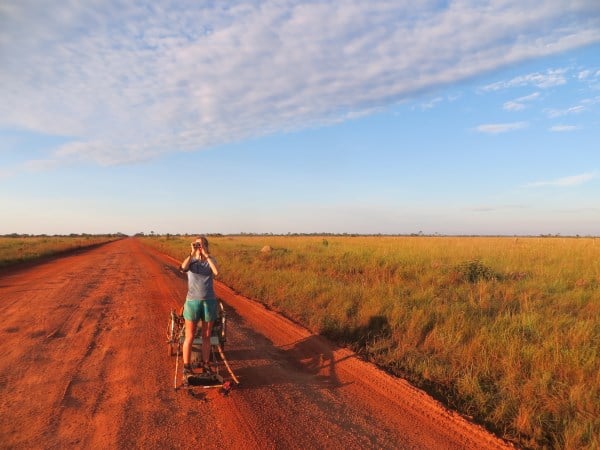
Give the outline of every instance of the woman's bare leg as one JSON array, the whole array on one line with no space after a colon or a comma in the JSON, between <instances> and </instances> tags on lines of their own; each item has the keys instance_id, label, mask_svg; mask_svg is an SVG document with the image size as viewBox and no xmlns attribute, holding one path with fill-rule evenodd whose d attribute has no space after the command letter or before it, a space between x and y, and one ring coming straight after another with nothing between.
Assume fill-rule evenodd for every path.
<instances>
[{"instance_id":1,"label":"woman's bare leg","mask_svg":"<svg viewBox=\"0 0 600 450\"><path fill-rule=\"evenodd\" d=\"M184 366L190 363L191 357L191 353L192 343L196 332L197 326L197 322L193 322L191 321L185 320L185 339L183 345L183 358Z\"/></svg>"},{"instance_id":2,"label":"woman's bare leg","mask_svg":"<svg viewBox=\"0 0 600 450\"><path fill-rule=\"evenodd\" d=\"M210 360L210 345L211 347L210 338L212 330L213 321L207 322L202 321L202 326L202 356L203 362L207 365Z\"/></svg>"}]
</instances>

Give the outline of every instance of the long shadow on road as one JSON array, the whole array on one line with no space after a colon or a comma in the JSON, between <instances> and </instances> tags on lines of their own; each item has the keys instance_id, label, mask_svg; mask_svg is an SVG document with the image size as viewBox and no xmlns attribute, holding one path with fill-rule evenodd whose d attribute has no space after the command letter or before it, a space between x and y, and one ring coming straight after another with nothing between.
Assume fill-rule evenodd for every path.
<instances>
[{"instance_id":1,"label":"long shadow on road","mask_svg":"<svg viewBox=\"0 0 600 450\"><path fill-rule=\"evenodd\" d=\"M278 346L274 345L268 338L248 327L243 325L243 320L232 311L228 311L228 335L232 337L228 341L225 354L244 388L254 388L284 384L300 384L304 386L333 389L343 386L338 377L336 365L346 359L356 357L353 355L335 358L335 346L323 336L317 335L311 335L301 340Z\"/></svg>"}]
</instances>

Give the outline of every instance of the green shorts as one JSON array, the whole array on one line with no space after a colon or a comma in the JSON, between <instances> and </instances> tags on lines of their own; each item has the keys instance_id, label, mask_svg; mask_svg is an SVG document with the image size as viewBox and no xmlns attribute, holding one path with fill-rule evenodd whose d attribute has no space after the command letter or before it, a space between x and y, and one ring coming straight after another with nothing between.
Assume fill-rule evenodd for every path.
<instances>
[{"instance_id":1,"label":"green shorts","mask_svg":"<svg viewBox=\"0 0 600 450\"><path fill-rule=\"evenodd\" d=\"M216 299L195 300L187 299L184 305L183 315L184 319L189 321L196 322L201 320L207 322L215 321L217 317L217 303Z\"/></svg>"}]
</instances>

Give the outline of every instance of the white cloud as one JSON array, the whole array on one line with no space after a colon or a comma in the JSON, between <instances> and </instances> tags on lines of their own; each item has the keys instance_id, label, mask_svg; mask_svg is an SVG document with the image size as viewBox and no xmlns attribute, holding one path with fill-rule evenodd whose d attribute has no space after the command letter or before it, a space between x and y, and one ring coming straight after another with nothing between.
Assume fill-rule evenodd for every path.
<instances>
[{"instance_id":1,"label":"white cloud","mask_svg":"<svg viewBox=\"0 0 600 450\"><path fill-rule=\"evenodd\" d=\"M505 102L502 108L509 111L517 111L526 108L526 103L535 100L540 96L538 92L532 94L518 98L514 100Z\"/></svg>"},{"instance_id":2,"label":"white cloud","mask_svg":"<svg viewBox=\"0 0 600 450\"><path fill-rule=\"evenodd\" d=\"M40 159L31 160L27 161L23 164L23 168L29 171L33 172L37 172L49 170L56 168L58 166L58 162L52 159L44 160Z\"/></svg>"},{"instance_id":3,"label":"white cloud","mask_svg":"<svg viewBox=\"0 0 600 450\"><path fill-rule=\"evenodd\" d=\"M423 110L431 109L433 108L439 103L443 101L443 97L437 97L432 99L427 102L421 103L420 108Z\"/></svg>"},{"instance_id":4,"label":"white cloud","mask_svg":"<svg viewBox=\"0 0 600 450\"><path fill-rule=\"evenodd\" d=\"M600 103L600 96L597 96L597 97L585 99L583 99L580 103L584 105L594 105Z\"/></svg>"},{"instance_id":5,"label":"white cloud","mask_svg":"<svg viewBox=\"0 0 600 450\"><path fill-rule=\"evenodd\" d=\"M561 109L549 109L545 110L546 114L551 118L555 118L567 115L578 114L585 111L587 109L582 105L579 105L572 107L560 110Z\"/></svg>"},{"instance_id":6,"label":"white cloud","mask_svg":"<svg viewBox=\"0 0 600 450\"><path fill-rule=\"evenodd\" d=\"M567 80L566 75L568 69L563 68L559 69L549 69L545 74L541 73L534 73L516 77L510 80L497 82L487 85L482 88L483 91L496 91L509 88L528 86L534 86L543 89L566 84Z\"/></svg>"},{"instance_id":7,"label":"white cloud","mask_svg":"<svg viewBox=\"0 0 600 450\"><path fill-rule=\"evenodd\" d=\"M580 185L590 181L598 177L598 172L587 172L579 175L569 176L549 181L543 181L528 183L525 187L544 187L548 186L565 187L570 187Z\"/></svg>"},{"instance_id":8,"label":"white cloud","mask_svg":"<svg viewBox=\"0 0 600 450\"><path fill-rule=\"evenodd\" d=\"M465 209L468 211L479 213L498 212L514 210L523 210L531 208L527 205L519 204L512 204L508 205L483 205L475 206Z\"/></svg>"},{"instance_id":9,"label":"white cloud","mask_svg":"<svg viewBox=\"0 0 600 450\"><path fill-rule=\"evenodd\" d=\"M503 109L510 111L518 111L524 109L526 106L522 103L521 103L514 101L508 101L503 104Z\"/></svg>"},{"instance_id":10,"label":"white cloud","mask_svg":"<svg viewBox=\"0 0 600 450\"><path fill-rule=\"evenodd\" d=\"M595 69L591 69L581 69L577 75L577 79L582 82L585 82L592 86L599 81L600 74L600 70Z\"/></svg>"},{"instance_id":11,"label":"white cloud","mask_svg":"<svg viewBox=\"0 0 600 450\"><path fill-rule=\"evenodd\" d=\"M517 122L513 123L507 123L489 124L485 124L477 126L475 130L483 133L494 134L498 134L507 132L514 131L526 128L529 125L525 122Z\"/></svg>"},{"instance_id":12,"label":"white cloud","mask_svg":"<svg viewBox=\"0 0 600 450\"><path fill-rule=\"evenodd\" d=\"M557 125L549 128L550 131L557 132L568 132L577 130L581 128L580 126L570 125Z\"/></svg>"},{"instance_id":13,"label":"white cloud","mask_svg":"<svg viewBox=\"0 0 600 450\"><path fill-rule=\"evenodd\" d=\"M47 156L61 160L86 159L106 165L144 160L167 152L195 150L245 138L339 121L374 111L432 89L523 60L561 52L600 41L599 9L595 0L572 2L548 0L541 9L534 0L504 1L397 2L389 0L366 2L358 0L239 3L176 1L124 3L115 1L81 2L69 0L55 4L35 0L4 1L0 10L0 126L71 137L73 141ZM530 84L541 88L565 82L565 71L559 69L542 74L532 74L508 84Z\"/></svg>"}]
</instances>

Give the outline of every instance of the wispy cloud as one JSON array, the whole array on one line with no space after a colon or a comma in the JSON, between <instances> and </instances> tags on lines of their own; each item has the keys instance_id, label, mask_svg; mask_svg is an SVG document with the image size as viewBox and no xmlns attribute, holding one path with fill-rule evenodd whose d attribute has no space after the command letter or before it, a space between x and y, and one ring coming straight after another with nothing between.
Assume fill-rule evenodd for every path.
<instances>
[{"instance_id":1,"label":"wispy cloud","mask_svg":"<svg viewBox=\"0 0 600 450\"><path fill-rule=\"evenodd\" d=\"M577 114L584 112L586 110L585 106L581 105L578 105L564 109L546 109L545 111L549 118L555 118L568 115Z\"/></svg>"},{"instance_id":2,"label":"wispy cloud","mask_svg":"<svg viewBox=\"0 0 600 450\"><path fill-rule=\"evenodd\" d=\"M583 99L580 103L583 105L590 106L595 105L600 103L600 96L596 96L598 97Z\"/></svg>"},{"instance_id":3,"label":"wispy cloud","mask_svg":"<svg viewBox=\"0 0 600 450\"><path fill-rule=\"evenodd\" d=\"M549 130L555 132L568 132L575 131L581 129L581 127L580 126L572 125L557 125L550 127Z\"/></svg>"},{"instance_id":4,"label":"wispy cloud","mask_svg":"<svg viewBox=\"0 0 600 450\"><path fill-rule=\"evenodd\" d=\"M530 95L521 97L511 101L505 102L502 108L509 111L517 111L526 108L526 103L530 102L538 98L540 94L536 92Z\"/></svg>"},{"instance_id":5,"label":"wispy cloud","mask_svg":"<svg viewBox=\"0 0 600 450\"><path fill-rule=\"evenodd\" d=\"M595 171L572 176L569 176L553 180L547 181L541 181L529 183L524 186L529 187L545 187L549 186L562 187L570 187L580 185L590 181L598 177L599 173Z\"/></svg>"},{"instance_id":6,"label":"wispy cloud","mask_svg":"<svg viewBox=\"0 0 600 450\"><path fill-rule=\"evenodd\" d=\"M507 132L514 131L526 128L529 125L525 122L517 122L513 123L507 123L489 124L485 124L477 126L475 130L479 132L491 134L498 134Z\"/></svg>"},{"instance_id":7,"label":"wispy cloud","mask_svg":"<svg viewBox=\"0 0 600 450\"><path fill-rule=\"evenodd\" d=\"M143 160L174 151L191 151L245 138L343 120L395 103L432 89L523 60L556 53L600 41L599 10L594 0L571 2L548 0L541 9L534 0L473 2L410 2L342 0L338 1L220 2L167 1L126 3L109 0L93 4L71 0L52 5L44 1L7 0L0 10L0 127L25 129L41 133L73 137L72 141L47 157L61 160L86 159L109 165ZM531 85L541 88L564 83L565 70L559 69L512 80L507 85ZM484 132L500 132L505 125L482 126Z\"/></svg>"},{"instance_id":8,"label":"wispy cloud","mask_svg":"<svg viewBox=\"0 0 600 450\"><path fill-rule=\"evenodd\" d=\"M414 107L414 109L419 109L424 111L427 110L432 109L436 107L440 104L444 102L452 103L456 101L462 97L462 93L458 92L460 93L451 94L444 97L442 96L438 96L422 102L417 106Z\"/></svg>"},{"instance_id":9,"label":"wispy cloud","mask_svg":"<svg viewBox=\"0 0 600 450\"><path fill-rule=\"evenodd\" d=\"M53 169L58 166L58 161L53 159L47 159L43 160L39 159L31 160L25 162L22 166L22 168L28 171L33 172L39 172Z\"/></svg>"},{"instance_id":10,"label":"wispy cloud","mask_svg":"<svg viewBox=\"0 0 600 450\"><path fill-rule=\"evenodd\" d=\"M420 104L420 108L423 110L431 109L444 100L443 97L437 97L425 102Z\"/></svg>"},{"instance_id":11,"label":"wispy cloud","mask_svg":"<svg viewBox=\"0 0 600 450\"><path fill-rule=\"evenodd\" d=\"M582 68L577 74L577 78L579 81L586 82L593 84L598 82L600 77L600 70L593 68Z\"/></svg>"},{"instance_id":12,"label":"wispy cloud","mask_svg":"<svg viewBox=\"0 0 600 450\"><path fill-rule=\"evenodd\" d=\"M470 207L464 210L480 213L501 212L511 210L521 210L531 208L527 205L519 204L514 204L510 205L482 205Z\"/></svg>"},{"instance_id":13,"label":"wispy cloud","mask_svg":"<svg viewBox=\"0 0 600 450\"><path fill-rule=\"evenodd\" d=\"M567 80L566 74L569 69L563 68L558 69L550 69L545 73L533 73L521 76L519 76L507 81L501 81L487 85L482 88L483 91L494 91L516 87L529 86L534 86L538 88L543 89L565 84Z\"/></svg>"}]
</instances>

